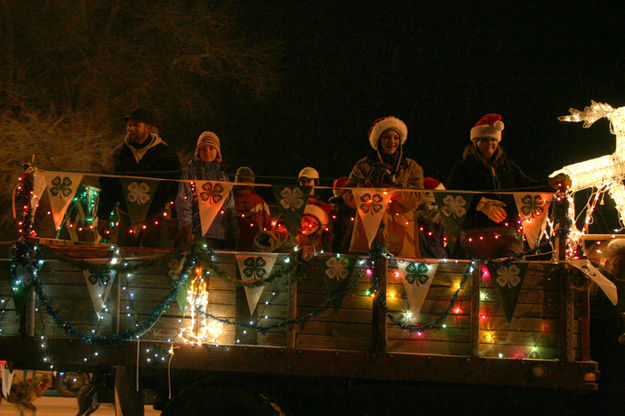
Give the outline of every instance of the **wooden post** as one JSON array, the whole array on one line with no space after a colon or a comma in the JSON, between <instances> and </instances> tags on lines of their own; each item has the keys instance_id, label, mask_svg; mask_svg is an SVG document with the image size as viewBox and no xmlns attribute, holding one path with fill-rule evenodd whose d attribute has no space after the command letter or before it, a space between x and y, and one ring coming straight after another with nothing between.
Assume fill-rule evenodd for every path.
<instances>
[{"instance_id":1,"label":"wooden post","mask_svg":"<svg viewBox=\"0 0 625 416\"><path fill-rule=\"evenodd\" d=\"M116 281L117 282L116 287L115 309L115 313L112 317L111 328L114 334L118 335L120 331L121 311L121 276L118 275Z\"/></svg>"},{"instance_id":2,"label":"wooden post","mask_svg":"<svg viewBox=\"0 0 625 416\"><path fill-rule=\"evenodd\" d=\"M570 285L569 273L570 273L568 265L565 265L562 273L559 274L560 280L559 284L560 288L560 317L559 315L560 331L559 337L560 345L560 353L559 357L561 361L574 361L573 339L574 335L573 332L574 306L572 289Z\"/></svg>"},{"instance_id":3,"label":"wooden post","mask_svg":"<svg viewBox=\"0 0 625 416\"><path fill-rule=\"evenodd\" d=\"M377 297L372 300L372 351L377 354L381 354L386 351L387 335L386 316L384 310L378 305L378 298L386 300L387 286L388 260L384 257L375 263L374 273L379 282L379 291L374 295Z\"/></svg>"},{"instance_id":4,"label":"wooden post","mask_svg":"<svg viewBox=\"0 0 625 416\"><path fill-rule=\"evenodd\" d=\"M582 361L591 361L590 348L590 296L587 284L580 294L580 327L581 349Z\"/></svg>"},{"instance_id":5,"label":"wooden post","mask_svg":"<svg viewBox=\"0 0 625 416\"><path fill-rule=\"evenodd\" d=\"M297 301L298 285L297 281L292 280L291 276L289 276L289 289L288 312L287 310L288 319L297 319ZM294 324L295 325L288 325L286 333L286 347L289 349L296 349L296 341L297 331L299 326Z\"/></svg>"},{"instance_id":6,"label":"wooden post","mask_svg":"<svg viewBox=\"0 0 625 416\"><path fill-rule=\"evenodd\" d=\"M481 266L481 262L477 262L471 266L474 268L471 277L471 289L470 294L471 298L470 323L471 357L479 357L479 334L480 312L480 300Z\"/></svg>"}]
</instances>

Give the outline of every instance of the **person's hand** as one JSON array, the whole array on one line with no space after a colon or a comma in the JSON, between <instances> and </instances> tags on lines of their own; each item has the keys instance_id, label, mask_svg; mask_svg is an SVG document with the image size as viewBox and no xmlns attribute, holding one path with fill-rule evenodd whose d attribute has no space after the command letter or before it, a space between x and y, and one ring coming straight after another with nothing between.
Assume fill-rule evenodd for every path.
<instances>
[{"instance_id":1,"label":"person's hand","mask_svg":"<svg viewBox=\"0 0 625 416\"><path fill-rule=\"evenodd\" d=\"M560 173L552 177L548 178L548 182L549 186L555 190L563 192L564 191L571 187L572 183L570 176L564 173Z\"/></svg>"},{"instance_id":2,"label":"person's hand","mask_svg":"<svg viewBox=\"0 0 625 416\"><path fill-rule=\"evenodd\" d=\"M504 221L507 215L507 213L504 208L507 205L503 202L482 197L478 203L476 209L481 212L485 214L488 218L497 223Z\"/></svg>"},{"instance_id":3,"label":"person's hand","mask_svg":"<svg viewBox=\"0 0 625 416\"><path fill-rule=\"evenodd\" d=\"M397 186L397 182L395 177L392 173L392 166L386 163L380 162L372 164L370 172L367 178L371 185L378 186Z\"/></svg>"}]
</instances>

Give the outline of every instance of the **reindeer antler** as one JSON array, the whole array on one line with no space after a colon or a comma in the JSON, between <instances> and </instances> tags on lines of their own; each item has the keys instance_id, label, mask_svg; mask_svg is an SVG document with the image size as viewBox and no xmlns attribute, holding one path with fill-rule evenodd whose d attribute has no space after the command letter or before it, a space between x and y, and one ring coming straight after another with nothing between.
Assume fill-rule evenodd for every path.
<instances>
[{"instance_id":1,"label":"reindeer antler","mask_svg":"<svg viewBox=\"0 0 625 416\"><path fill-rule=\"evenodd\" d=\"M615 111L609 104L603 103L598 103L591 99L591 105L586 107L581 111L574 108L569 108L570 115L567 115L558 117L558 121L574 122L584 121L583 127L588 128L596 121L604 117L609 119L611 114Z\"/></svg>"}]
</instances>

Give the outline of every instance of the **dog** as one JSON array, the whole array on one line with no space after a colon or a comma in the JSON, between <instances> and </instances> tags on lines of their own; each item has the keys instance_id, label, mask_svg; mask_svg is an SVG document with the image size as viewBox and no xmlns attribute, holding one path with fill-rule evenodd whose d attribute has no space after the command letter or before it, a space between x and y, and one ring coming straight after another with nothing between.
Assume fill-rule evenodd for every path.
<instances>
[{"instance_id":1,"label":"dog","mask_svg":"<svg viewBox=\"0 0 625 416\"><path fill-rule=\"evenodd\" d=\"M48 374L36 374L32 379L22 380L17 380L13 382L8 396L7 401L16 405L19 411L21 416L24 416L24 410L27 409L31 411L32 415L35 415L37 408L33 405L33 401L37 398L41 397L46 390L52 385L52 377ZM0 393L0 403L4 397Z\"/></svg>"}]
</instances>

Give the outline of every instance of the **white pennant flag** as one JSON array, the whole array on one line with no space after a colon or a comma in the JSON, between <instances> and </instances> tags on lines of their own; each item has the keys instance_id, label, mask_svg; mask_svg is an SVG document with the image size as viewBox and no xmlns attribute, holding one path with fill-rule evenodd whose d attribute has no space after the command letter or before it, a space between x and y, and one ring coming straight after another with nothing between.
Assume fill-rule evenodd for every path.
<instances>
[{"instance_id":1,"label":"white pennant flag","mask_svg":"<svg viewBox=\"0 0 625 416\"><path fill-rule=\"evenodd\" d=\"M83 175L79 173L51 171L42 171L44 175L54 222L56 230L60 227L67 209L75 194L82 179Z\"/></svg>"},{"instance_id":2,"label":"white pennant flag","mask_svg":"<svg viewBox=\"0 0 625 416\"><path fill-rule=\"evenodd\" d=\"M12 384L12 381L16 370L10 371L6 362L1 360L0 361L0 372L2 380L2 393L4 397L8 399Z\"/></svg>"},{"instance_id":3,"label":"white pennant flag","mask_svg":"<svg viewBox=\"0 0 625 416\"><path fill-rule=\"evenodd\" d=\"M82 270L94 309L99 318L103 307L108 297L115 280L116 271L112 270L107 273L108 274L98 275L93 274L88 270Z\"/></svg>"},{"instance_id":4,"label":"white pennant flag","mask_svg":"<svg viewBox=\"0 0 625 416\"><path fill-rule=\"evenodd\" d=\"M231 182L211 181L194 181L198 205L202 231L202 235L205 235L228 196L233 186Z\"/></svg>"},{"instance_id":5,"label":"white pennant flag","mask_svg":"<svg viewBox=\"0 0 625 416\"><path fill-rule=\"evenodd\" d=\"M617 306L618 300L617 287L597 269L593 266L589 260L585 259L572 259L567 262L581 271L596 284L605 294L613 305Z\"/></svg>"},{"instance_id":6,"label":"white pennant flag","mask_svg":"<svg viewBox=\"0 0 625 416\"><path fill-rule=\"evenodd\" d=\"M39 202L46 188L46 180L44 176L43 176L41 172L35 170L33 173L33 194L31 200L31 215L33 219L38 207Z\"/></svg>"},{"instance_id":7,"label":"white pennant flag","mask_svg":"<svg viewBox=\"0 0 625 416\"><path fill-rule=\"evenodd\" d=\"M420 262L413 262L405 260L398 260L398 268L400 272L403 286L408 300L410 310L415 317L420 311L430 287L438 266L438 263L429 264Z\"/></svg>"},{"instance_id":8,"label":"white pennant flag","mask_svg":"<svg viewBox=\"0 0 625 416\"><path fill-rule=\"evenodd\" d=\"M553 194L545 193L514 192L514 197L518 212L522 223L524 236L525 236L530 247L534 249L538 239L544 228L545 224L545 219L548 213L549 207Z\"/></svg>"},{"instance_id":9,"label":"white pennant flag","mask_svg":"<svg viewBox=\"0 0 625 416\"><path fill-rule=\"evenodd\" d=\"M369 248L378 231L382 219L386 211L391 197L391 193L382 189L366 188L357 188L352 191L359 216L363 224L367 238Z\"/></svg>"},{"instance_id":10,"label":"white pennant flag","mask_svg":"<svg viewBox=\"0 0 625 416\"><path fill-rule=\"evenodd\" d=\"M250 253L240 252L236 254L237 262L242 281L246 282L262 280L266 280L270 275L278 253ZM259 299L264 288L264 284L259 286L244 286L248 304L250 315L254 313Z\"/></svg>"}]
</instances>

